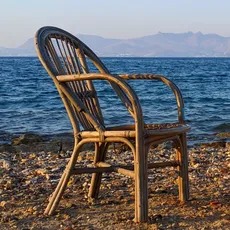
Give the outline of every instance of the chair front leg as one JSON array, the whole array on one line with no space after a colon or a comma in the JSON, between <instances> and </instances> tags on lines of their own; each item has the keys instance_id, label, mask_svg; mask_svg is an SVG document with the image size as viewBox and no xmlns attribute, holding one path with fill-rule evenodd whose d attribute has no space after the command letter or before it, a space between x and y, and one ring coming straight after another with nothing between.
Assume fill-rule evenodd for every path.
<instances>
[{"instance_id":1,"label":"chair front leg","mask_svg":"<svg viewBox=\"0 0 230 230\"><path fill-rule=\"evenodd\" d=\"M102 173L93 173L92 176L90 187L88 195L88 197L95 198L97 198L99 193L101 182L102 177ZM106 154L108 147L109 144L107 143L95 143L95 154L94 163L96 163L100 161L104 161L106 156Z\"/></svg>"},{"instance_id":2,"label":"chair front leg","mask_svg":"<svg viewBox=\"0 0 230 230\"><path fill-rule=\"evenodd\" d=\"M147 160L148 148L142 147L141 145L141 148L137 148L134 159L135 182L135 217L134 221L137 222L147 222L148 218L148 164Z\"/></svg>"},{"instance_id":3,"label":"chair front leg","mask_svg":"<svg viewBox=\"0 0 230 230\"><path fill-rule=\"evenodd\" d=\"M44 214L52 215L54 212L60 201L63 194L65 190L71 175L72 170L75 165L77 158L79 154L80 148L79 149L75 143L75 146L71 157L66 167L58 184L54 192L50 198L49 203L47 206L45 211Z\"/></svg>"},{"instance_id":4,"label":"chair front leg","mask_svg":"<svg viewBox=\"0 0 230 230\"><path fill-rule=\"evenodd\" d=\"M188 168L188 158L187 147L186 138L186 134L181 134L180 136L180 140L178 143L176 151L177 155L177 160L179 161L180 165L178 166L179 172L178 182L179 190L179 200L181 201L185 201L189 199L189 187Z\"/></svg>"}]
</instances>

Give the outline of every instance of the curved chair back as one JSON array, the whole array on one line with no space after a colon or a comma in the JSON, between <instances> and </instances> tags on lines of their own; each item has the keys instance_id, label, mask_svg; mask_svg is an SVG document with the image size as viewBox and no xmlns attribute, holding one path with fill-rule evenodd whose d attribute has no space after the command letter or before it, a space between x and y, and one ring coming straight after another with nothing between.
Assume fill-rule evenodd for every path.
<instances>
[{"instance_id":1,"label":"curved chair back","mask_svg":"<svg viewBox=\"0 0 230 230\"><path fill-rule=\"evenodd\" d=\"M59 83L56 78L59 75L84 74L90 72L89 64L90 62L95 66L97 70L94 68L93 72L105 73L110 74L108 70L102 62L90 48L77 38L71 34L59 28L47 26L49 27L44 27L38 30L35 36L35 45L38 56L41 62L53 80L61 96L73 126L76 132L80 131L80 123L84 130L95 130L94 125L87 118L84 114L79 112L60 90ZM74 95L75 101L80 102L80 107L89 113L90 115L103 130L104 125L104 121L99 103L94 86L92 81L89 80L76 81L66 82L65 85ZM115 91L121 99L127 106L127 98L119 86L110 83Z\"/></svg>"}]
</instances>

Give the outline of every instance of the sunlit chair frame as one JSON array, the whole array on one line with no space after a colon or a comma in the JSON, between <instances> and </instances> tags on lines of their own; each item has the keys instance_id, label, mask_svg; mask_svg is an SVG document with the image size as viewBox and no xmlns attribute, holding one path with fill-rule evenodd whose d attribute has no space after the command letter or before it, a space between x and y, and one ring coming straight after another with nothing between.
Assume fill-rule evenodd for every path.
<instances>
[{"instance_id":1,"label":"sunlit chair frame","mask_svg":"<svg viewBox=\"0 0 230 230\"><path fill-rule=\"evenodd\" d=\"M97 198L103 172L117 172L133 178L135 182L135 222L144 222L148 220L148 169L163 167L176 167L179 172L178 182L179 192L179 200L186 201L189 197L188 166L186 135L190 128L184 121L184 105L181 93L177 86L172 82L166 78L160 75L149 74L117 75L111 74L101 61L88 46L71 34L61 29L54 27L43 27L37 31L35 38L35 45L38 57L55 84L69 116L73 129L75 143L73 151L69 161L55 190L50 199L44 214L53 214L61 198L70 178L72 174L92 173L92 177L89 192L89 197ZM175 95L178 109L178 121L174 124L164 124L160 125L144 123L141 105L135 92L126 80L154 80L161 81L167 85ZM134 121L132 125L122 125L114 127L106 127L97 95L93 83L94 79L108 82L126 107L129 112L132 116ZM127 145L131 150L134 156L134 164L130 166L111 165L105 162L107 149L110 143L122 143ZM150 146L162 143L167 141L173 141L176 152L176 160L165 162L148 162L148 153ZM95 156L94 161L95 167L89 168L86 167L76 168L76 163L82 146L88 143L95 143ZM89 71L87 60L90 60L99 71L94 73ZM104 94L104 99L108 96Z\"/></svg>"}]
</instances>

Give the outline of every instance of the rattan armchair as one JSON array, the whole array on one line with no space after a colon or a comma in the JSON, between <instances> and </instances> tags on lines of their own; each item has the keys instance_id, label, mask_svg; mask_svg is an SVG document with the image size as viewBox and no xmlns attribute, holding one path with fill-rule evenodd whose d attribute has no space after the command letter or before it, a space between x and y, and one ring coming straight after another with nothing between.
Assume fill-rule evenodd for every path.
<instances>
[{"instance_id":1,"label":"rattan armchair","mask_svg":"<svg viewBox=\"0 0 230 230\"><path fill-rule=\"evenodd\" d=\"M148 169L160 167L175 166L179 171L179 200L186 201L189 197L188 166L186 135L190 128L184 121L184 107L182 95L176 85L161 75L147 74L125 75L112 75L99 58L95 55L93 51L76 37L65 31L54 27L43 27L37 31L35 38L35 45L38 57L46 70L53 80L64 104L71 122L73 129L75 142L73 151L69 161L55 190L50 199L47 207L44 213L51 215L55 210L63 194L63 193L72 174L92 173L92 177L89 192L89 197L97 198L103 172L117 172L133 178L135 181L135 222L145 222L148 218ZM174 124L165 124L161 125L151 124L145 124L143 117L142 110L138 97L128 82L129 79L146 80L154 80L161 81L171 88L176 98L178 109L178 121ZM106 127L103 116L95 88L93 83L95 79L108 82L127 109L133 118L133 125L122 125L115 127ZM122 143L128 146L131 150L134 156L134 165L127 167L123 167L106 163L106 153L110 143ZM151 145L169 141L174 141L177 155L175 161L153 163L147 160L148 152ZM76 168L76 162L82 146L87 143L95 143L95 156L94 161L95 167L89 168ZM90 61L98 71L90 72L88 64Z\"/></svg>"}]
</instances>

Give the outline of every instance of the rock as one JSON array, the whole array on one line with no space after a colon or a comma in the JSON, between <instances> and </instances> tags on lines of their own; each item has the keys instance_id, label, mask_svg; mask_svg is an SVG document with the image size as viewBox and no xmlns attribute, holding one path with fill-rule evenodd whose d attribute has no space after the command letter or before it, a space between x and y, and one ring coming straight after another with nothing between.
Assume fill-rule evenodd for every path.
<instances>
[{"instance_id":1,"label":"rock","mask_svg":"<svg viewBox=\"0 0 230 230\"><path fill-rule=\"evenodd\" d=\"M157 147L157 150L168 149L169 149L173 148L173 144L170 142L165 142L161 144L160 143Z\"/></svg>"},{"instance_id":2,"label":"rock","mask_svg":"<svg viewBox=\"0 0 230 230\"><path fill-rule=\"evenodd\" d=\"M6 185L5 186L6 189L11 190L13 188L12 181L7 181Z\"/></svg>"},{"instance_id":3,"label":"rock","mask_svg":"<svg viewBox=\"0 0 230 230\"><path fill-rule=\"evenodd\" d=\"M3 159L2 160L1 158L0 163L2 163L2 167L5 169L9 170L11 167L11 162L7 160Z\"/></svg>"},{"instance_id":4,"label":"rock","mask_svg":"<svg viewBox=\"0 0 230 230\"><path fill-rule=\"evenodd\" d=\"M35 173L37 175L39 175L46 176L47 172L46 169L43 169L42 168L35 170L34 174Z\"/></svg>"},{"instance_id":5,"label":"rock","mask_svg":"<svg viewBox=\"0 0 230 230\"><path fill-rule=\"evenodd\" d=\"M13 138L12 143L13 145L28 144L35 142L42 142L43 140L44 139L40 136L36 134L32 134L28 133L29 134L24 134L20 136L17 138Z\"/></svg>"},{"instance_id":6,"label":"rock","mask_svg":"<svg viewBox=\"0 0 230 230\"><path fill-rule=\"evenodd\" d=\"M0 186L4 186L6 183L7 182L3 179L0 179Z\"/></svg>"},{"instance_id":7,"label":"rock","mask_svg":"<svg viewBox=\"0 0 230 230\"><path fill-rule=\"evenodd\" d=\"M87 181L86 183L85 181L82 186L85 187L89 186L88 185Z\"/></svg>"},{"instance_id":8,"label":"rock","mask_svg":"<svg viewBox=\"0 0 230 230\"><path fill-rule=\"evenodd\" d=\"M223 132L221 133L217 133L216 136L221 138L226 137L230 137L230 132Z\"/></svg>"},{"instance_id":9,"label":"rock","mask_svg":"<svg viewBox=\"0 0 230 230\"><path fill-rule=\"evenodd\" d=\"M226 148L230 149L230 142L226 142Z\"/></svg>"},{"instance_id":10,"label":"rock","mask_svg":"<svg viewBox=\"0 0 230 230\"><path fill-rule=\"evenodd\" d=\"M213 148L225 147L226 145L225 141L218 141L220 142L215 142L205 143L201 143L200 146L202 148L214 147Z\"/></svg>"},{"instance_id":11,"label":"rock","mask_svg":"<svg viewBox=\"0 0 230 230\"><path fill-rule=\"evenodd\" d=\"M3 207L5 209L10 207L10 206L9 202L3 201L0 202L0 207Z\"/></svg>"},{"instance_id":12,"label":"rock","mask_svg":"<svg viewBox=\"0 0 230 230\"><path fill-rule=\"evenodd\" d=\"M0 152L7 152L14 153L15 151L15 150L14 146L13 146L9 144L1 144L0 147Z\"/></svg>"},{"instance_id":13,"label":"rock","mask_svg":"<svg viewBox=\"0 0 230 230\"><path fill-rule=\"evenodd\" d=\"M157 214L153 216L150 216L149 219L150 224L151 223L155 223L161 221L162 219L163 218L161 214Z\"/></svg>"},{"instance_id":14,"label":"rock","mask_svg":"<svg viewBox=\"0 0 230 230\"><path fill-rule=\"evenodd\" d=\"M30 146L29 146L25 144L21 144L19 145L15 145L15 149L17 153L24 152L30 152L31 151Z\"/></svg>"}]
</instances>

